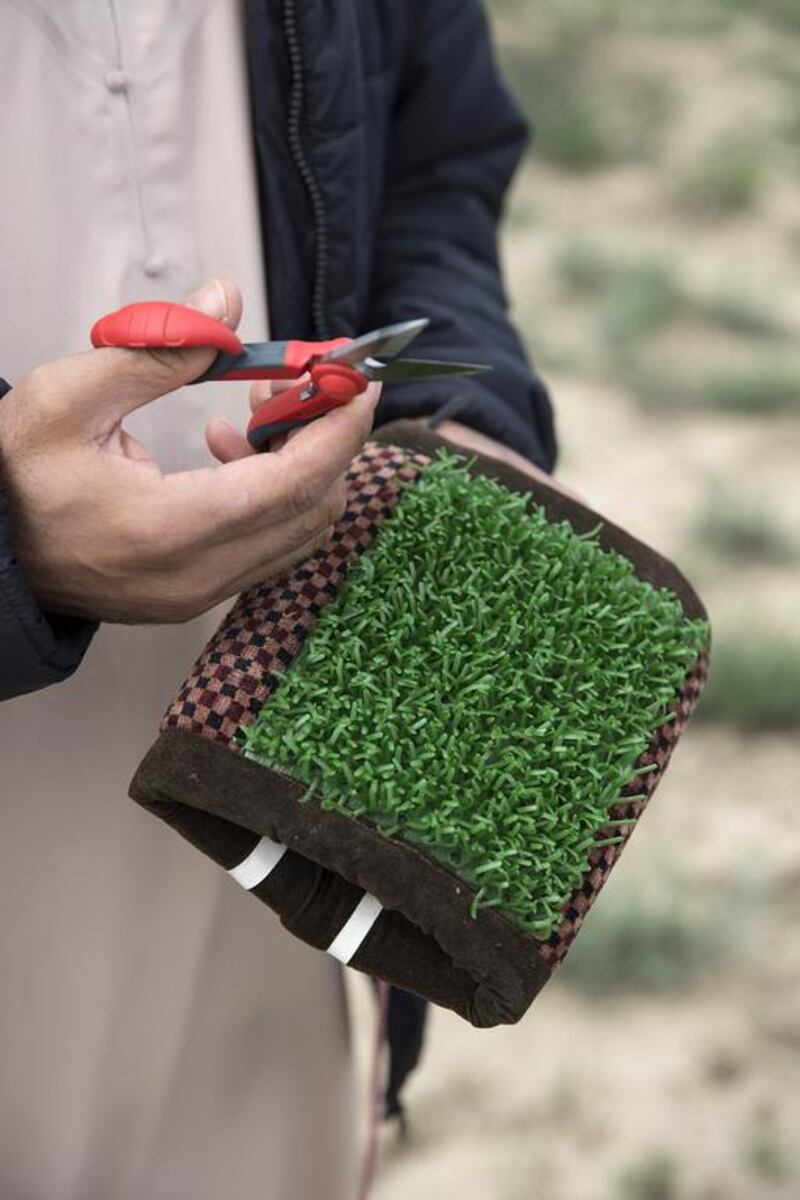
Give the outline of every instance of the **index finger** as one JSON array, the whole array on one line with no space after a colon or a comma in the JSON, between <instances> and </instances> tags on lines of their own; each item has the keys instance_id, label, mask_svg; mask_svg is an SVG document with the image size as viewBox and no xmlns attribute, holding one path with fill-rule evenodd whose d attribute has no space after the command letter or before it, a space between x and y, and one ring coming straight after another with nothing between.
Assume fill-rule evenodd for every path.
<instances>
[{"instance_id":1,"label":"index finger","mask_svg":"<svg viewBox=\"0 0 800 1200\"><path fill-rule=\"evenodd\" d=\"M360 452L372 429L375 408L381 393L381 385L373 383L363 393L347 403L330 411L322 417L297 430L273 456L301 495L310 494L315 501L348 469L353 458Z\"/></svg>"}]
</instances>

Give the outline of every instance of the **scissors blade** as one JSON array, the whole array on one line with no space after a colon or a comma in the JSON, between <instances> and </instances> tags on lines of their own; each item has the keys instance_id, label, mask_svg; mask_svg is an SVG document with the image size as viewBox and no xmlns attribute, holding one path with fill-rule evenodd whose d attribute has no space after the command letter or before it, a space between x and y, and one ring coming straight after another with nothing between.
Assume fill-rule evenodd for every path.
<instances>
[{"instance_id":1,"label":"scissors blade","mask_svg":"<svg viewBox=\"0 0 800 1200\"><path fill-rule=\"evenodd\" d=\"M428 379L447 376L465 376L479 374L492 369L488 365L481 364L440 361L431 361L404 359L387 363L368 358L359 368L368 379L389 383Z\"/></svg>"},{"instance_id":2,"label":"scissors blade","mask_svg":"<svg viewBox=\"0 0 800 1200\"><path fill-rule=\"evenodd\" d=\"M404 350L430 323L428 319L417 319L400 323L368 333L324 355L320 361L329 362L337 362L356 367L371 357L386 359L394 358Z\"/></svg>"}]
</instances>

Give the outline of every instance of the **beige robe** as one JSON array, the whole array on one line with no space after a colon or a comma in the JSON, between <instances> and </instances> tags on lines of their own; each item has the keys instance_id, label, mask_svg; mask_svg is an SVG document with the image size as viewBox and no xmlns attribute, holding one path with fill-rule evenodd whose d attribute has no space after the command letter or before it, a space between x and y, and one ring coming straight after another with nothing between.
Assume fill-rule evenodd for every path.
<instances>
[{"instance_id":1,"label":"beige robe","mask_svg":"<svg viewBox=\"0 0 800 1200\"><path fill-rule=\"evenodd\" d=\"M216 622L210 615L180 628L102 628L78 674L67 684L0 705L0 1197L4 1200L224 1200L235 1195L268 1200L338 1200L352 1195L352 1100L340 979L334 962L290 939L266 910L209 861L125 797L129 777L152 739L162 710ZM12 381L35 364L86 348L93 319L134 298L180 298L210 274L230 274L244 287L244 337L266 337L264 288L239 7L228 0L0 0L0 161L4 166L0 216L0 372ZM184 391L135 414L128 424L168 470L206 462L202 426L213 413L244 422L246 386L218 383Z\"/></svg>"}]
</instances>

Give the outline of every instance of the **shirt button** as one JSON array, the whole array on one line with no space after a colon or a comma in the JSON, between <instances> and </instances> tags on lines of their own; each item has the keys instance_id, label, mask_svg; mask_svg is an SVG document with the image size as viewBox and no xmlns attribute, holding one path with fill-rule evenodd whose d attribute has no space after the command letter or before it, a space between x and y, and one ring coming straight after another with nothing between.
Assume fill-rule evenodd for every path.
<instances>
[{"instance_id":1,"label":"shirt button","mask_svg":"<svg viewBox=\"0 0 800 1200\"><path fill-rule=\"evenodd\" d=\"M144 261L143 266L144 273L150 277L155 277L161 275L166 268L166 262L164 258L157 254L153 254Z\"/></svg>"},{"instance_id":2,"label":"shirt button","mask_svg":"<svg viewBox=\"0 0 800 1200\"><path fill-rule=\"evenodd\" d=\"M115 93L121 93L127 90L129 83L128 75L123 70L112 70L107 72L104 78L105 85L110 92Z\"/></svg>"}]
</instances>

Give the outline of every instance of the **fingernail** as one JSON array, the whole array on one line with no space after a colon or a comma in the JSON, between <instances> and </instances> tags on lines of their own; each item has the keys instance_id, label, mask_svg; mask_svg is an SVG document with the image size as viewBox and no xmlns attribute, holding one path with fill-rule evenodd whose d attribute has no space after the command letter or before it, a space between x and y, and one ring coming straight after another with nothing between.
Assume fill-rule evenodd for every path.
<instances>
[{"instance_id":1,"label":"fingernail","mask_svg":"<svg viewBox=\"0 0 800 1200\"><path fill-rule=\"evenodd\" d=\"M213 279L205 284L195 291L188 297L186 302L188 306L195 308L218 320L224 321L228 314L228 305L226 292L219 279Z\"/></svg>"}]
</instances>

